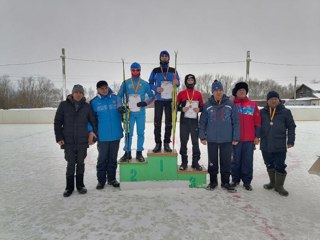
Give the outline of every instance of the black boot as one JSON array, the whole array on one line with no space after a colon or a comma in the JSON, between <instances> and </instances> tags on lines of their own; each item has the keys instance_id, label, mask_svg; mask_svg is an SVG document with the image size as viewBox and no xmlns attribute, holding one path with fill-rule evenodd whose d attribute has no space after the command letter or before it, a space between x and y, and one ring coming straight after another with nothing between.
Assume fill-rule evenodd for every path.
<instances>
[{"instance_id":1,"label":"black boot","mask_svg":"<svg viewBox=\"0 0 320 240\"><path fill-rule=\"evenodd\" d=\"M87 190L83 182L84 175L82 174L80 175L76 175L76 187L79 193L82 194L86 194L87 192Z\"/></svg>"},{"instance_id":2,"label":"black boot","mask_svg":"<svg viewBox=\"0 0 320 240\"><path fill-rule=\"evenodd\" d=\"M237 191L235 187L231 186L229 182L230 176L230 174L221 174L221 188L226 190L230 192L235 192Z\"/></svg>"},{"instance_id":3,"label":"black boot","mask_svg":"<svg viewBox=\"0 0 320 240\"><path fill-rule=\"evenodd\" d=\"M69 197L72 193L74 189L74 176L67 176L66 179L66 188L63 194L64 197Z\"/></svg>"},{"instance_id":4,"label":"black boot","mask_svg":"<svg viewBox=\"0 0 320 240\"><path fill-rule=\"evenodd\" d=\"M108 180L108 185L111 185L116 188L120 187L120 183L116 180L111 181L109 182Z\"/></svg>"},{"instance_id":5,"label":"black boot","mask_svg":"<svg viewBox=\"0 0 320 240\"><path fill-rule=\"evenodd\" d=\"M273 189L275 186L275 170L273 169L268 169L267 172L268 170L268 174L270 182L268 184L264 184L263 187L268 190Z\"/></svg>"},{"instance_id":6,"label":"black boot","mask_svg":"<svg viewBox=\"0 0 320 240\"><path fill-rule=\"evenodd\" d=\"M218 184L217 175L215 174L210 174L210 183L207 185L206 190L208 190L212 191L216 188Z\"/></svg>"},{"instance_id":7,"label":"black boot","mask_svg":"<svg viewBox=\"0 0 320 240\"><path fill-rule=\"evenodd\" d=\"M141 162L145 162L145 159L142 154L142 151L137 151L136 156L137 161Z\"/></svg>"},{"instance_id":8,"label":"black boot","mask_svg":"<svg viewBox=\"0 0 320 240\"><path fill-rule=\"evenodd\" d=\"M182 170L183 171L187 169L188 167L188 156L186 155L181 155L182 162L179 168L179 170Z\"/></svg>"},{"instance_id":9,"label":"black boot","mask_svg":"<svg viewBox=\"0 0 320 240\"><path fill-rule=\"evenodd\" d=\"M159 143L156 143L156 145L154 149L153 150L154 153L157 153L161 151L161 145L163 144Z\"/></svg>"},{"instance_id":10,"label":"black boot","mask_svg":"<svg viewBox=\"0 0 320 240\"><path fill-rule=\"evenodd\" d=\"M172 152L172 150L169 145L169 143L164 143L164 151L167 152Z\"/></svg>"},{"instance_id":11,"label":"black boot","mask_svg":"<svg viewBox=\"0 0 320 240\"><path fill-rule=\"evenodd\" d=\"M201 167L198 162L193 162L191 167L194 169L198 171L202 171L203 167L202 169L202 165Z\"/></svg>"},{"instance_id":12,"label":"black boot","mask_svg":"<svg viewBox=\"0 0 320 240\"><path fill-rule=\"evenodd\" d=\"M287 190L285 190L283 186L285 181L286 175L286 173L275 172L275 191L276 191L282 196L288 196L289 194Z\"/></svg>"},{"instance_id":13,"label":"black boot","mask_svg":"<svg viewBox=\"0 0 320 240\"><path fill-rule=\"evenodd\" d=\"M127 151L129 152L125 152L123 156L120 158L120 162L127 162L132 159L131 152L132 151Z\"/></svg>"}]
</instances>

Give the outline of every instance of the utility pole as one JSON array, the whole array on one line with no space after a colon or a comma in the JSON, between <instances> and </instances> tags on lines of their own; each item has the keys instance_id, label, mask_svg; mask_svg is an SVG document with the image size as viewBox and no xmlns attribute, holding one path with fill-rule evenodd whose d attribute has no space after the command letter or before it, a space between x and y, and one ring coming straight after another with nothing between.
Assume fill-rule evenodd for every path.
<instances>
[{"instance_id":1,"label":"utility pole","mask_svg":"<svg viewBox=\"0 0 320 240\"><path fill-rule=\"evenodd\" d=\"M296 101L296 92L297 80L297 76L295 76L294 81L294 101Z\"/></svg>"},{"instance_id":2,"label":"utility pole","mask_svg":"<svg viewBox=\"0 0 320 240\"><path fill-rule=\"evenodd\" d=\"M250 64L250 60L251 62L250 55L250 51L247 51L246 66L246 80L247 84L249 80Z\"/></svg>"},{"instance_id":3,"label":"utility pole","mask_svg":"<svg viewBox=\"0 0 320 240\"><path fill-rule=\"evenodd\" d=\"M66 49L62 48L62 53L61 57L62 61L62 70L63 86L63 99L61 100L65 100L66 98L66 72L65 67L66 69L65 60L65 50Z\"/></svg>"}]
</instances>

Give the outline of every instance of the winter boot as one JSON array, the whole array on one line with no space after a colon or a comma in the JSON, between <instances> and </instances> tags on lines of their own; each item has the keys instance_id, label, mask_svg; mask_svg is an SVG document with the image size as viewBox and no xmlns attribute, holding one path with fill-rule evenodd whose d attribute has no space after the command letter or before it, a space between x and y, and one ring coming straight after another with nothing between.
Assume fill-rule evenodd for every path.
<instances>
[{"instance_id":1,"label":"winter boot","mask_svg":"<svg viewBox=\"0 0 320 240\"><path fill-rule=\"evenodd\" d=\"M167 152L172 152L172 150L169 145L169 143L164 143L164 151Z\"/></svg>"},{"instance_id":2,"label":"winter boot","mask_svg":"<svg viewBox=\"0 0 320 240\"><path fill-rule=\"evenodd\" d=\"M218 184L217 179L217 175L211 175L210 173L210 183L207 185L206 190L212 191L216 188Z\"/></svg>"},{"instance_id":3,"label":"winter boot","mask_svg":"<svg viewBox=\"0 0 320 240\"><path fill-rule=\"evenodd\" d=\"M115 180L108 182L108 185L111 185L116 188L120 187L120 183L116 180Z\"/></svg>"},{"instance_id":4,"label":"winter boot","mask_svg":"<svg viewBox=\"0 0 320 240\"><path fill-rule=\"evenodd\" d=\"M182 162L179 168L179 170L183 171L187 169L188 167L188 156L186 155L181 155L181 158Z\"/></svg>"},{"instance_id":5,"label":"winter boot","mask_svg":"<svg viewBox=\"0 0 320 240\"><path fill-rule=\"evenodd\" d=\"M104 188L105 184L105 183L98 182L97 186L96 187L97 190L102 190Z\"/></svg>"},{"instance_id":6,"label":"winter boot","mask_svg":"<svg viewBox=\"0 0 320 240\"><path fill-rule=\"evenodd\" d=\"M136 154L136 160L140 162L145 162L145 159L142 154L142 151L137 151Z\"/></svg>"},{"instance_id":7,"label":"winter boot","mask_svg":"<svg viewBox=\"0 0 320 240\"><path fill-rule=\"evenodd\" d=\"M76 187L79 193L82 194L86 194L87 192L87 190L83 182L84 175L82 174L80 175L76 175Z\"/></svg>"},{"instance_id":8,"label":"winter boot","mask_svg":"<svg viewBox=\"0 0 320 240\"><path fill-rule=\"evenodd\" d=\"M191 167L194 169L198 171L202 171L203 167L202 169L202 165L201 167L198 162L193 162Z\"/></svg>"},{"instance_id":9,"label":"winter boot","mask_svg":"<svg viewBox=\"0 0 320 240\"><path fill-rule=\"evenodd\" d=\"M235 187L231 186L229 182L230 176L229 174L222 174L221 177L221 188L226 190L230 192L235 192L237 191Z\"/></svg>"},{"instance_id":10,"label":"winter boot","mask_svg":"<svg viewBox=\"0 0 320 240\"><path fill-rule=\"evenodd\" d=\"M243 187L248 191L252 191L253 189L251 184L243 184Z\"/></svg>"},{"instance_id":11,"label":"winter boot","mask_svg":"<svg viewBox=\"0 0 320 240\"><path fill-rule=\"evenodd\" d=\"M282 196L287 196L289 195L288 191L285 190L283 186L285 181L286 175L286 173L283 173L275 172L275 191L276 191Z\"/></svg>"},{"instance_id":12,"label":"winter boot","mask_svg":"<svg viewBox=\"0 0 320 240\"><path fill-rule=\"evenodd\" d=\"M63 194L64 197L69 197L72 193L74 189L74 176L67 176L66 179L66 188Z\"/></svg>"},{"instance_id":13,"label":"winter boot","mask_svg":"<svg viewBox=\"0 0 320 240\"><path fill-rule=\"evenodd\" d=\"M132 151L127 151L129 152L125 152L123 156L120 158L120 162L130 162L128 161L132 159L131 152Z\"/></svg>"},{"instance_id":14,"label":"winter boot","mask_svg":"<svg viewBox=\"0 0 320 240\"><path fill-rule=\"evenodd\" d=\"M263 185L264 189L265 189L269 190L274 188L275 186L275 170L273 169L268 169L268 173L270 181L270 183L266 184Z\"/></svg>"},{"instance_id":15,"label":"winter boot","mask_svg":"<svg viewBox=\"0 0 320 240\"><path fill-rule=\"evenodd\" d=\"M155 153L161 152L161 146L162 148L161 144L162 145L161 143L156 143L156 145L154 149L153 150L154 154Z\"/></svg>"}]
</instances>

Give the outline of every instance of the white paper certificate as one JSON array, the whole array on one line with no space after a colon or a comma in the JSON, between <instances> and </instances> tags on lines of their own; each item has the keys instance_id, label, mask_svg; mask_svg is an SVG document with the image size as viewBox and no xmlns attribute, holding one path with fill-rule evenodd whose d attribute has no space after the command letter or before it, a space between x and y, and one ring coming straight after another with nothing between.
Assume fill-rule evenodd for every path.
<instances>
[{"instance_id":1,"label":"white paper certificate","mask_svg":"<svg viewBox=\"0 0 320 240\"><path fill-rule=\"evenodd\" d=\"M163 88L163 92L161 94L161 98L164 99L171 99L172 97L172 91L173 87L172 82L168 81L162 81L161 84L161 88Z\"/></svg>"},{"instance_id":2,"label":"white paper certificate","mask_svg":"<svg viewBox=\"0 0 320 240\"><path fill-rule=\"evenodd\" d=\"M188 108L188 111L184 113L184 117L187 118L196 119L197 117L197 112L194 111L194 108L198 108L199 106L199 101L192 101L191 105L189 101L187 101L185 107Z\"/></svg>"},{"instance_id":3,"label":"white paper certificate","mask_svg":"<svg viewBox=\"0 0 320 240\"><path fill-rule=\"evenodd\" d=\"M140 107L137 106L137 103L141 102L141 98L139 94L130 94L129 97L128 101L129 105L129 108L131 112L136 112L140 111Z\"/></svg>"}]
</instances>

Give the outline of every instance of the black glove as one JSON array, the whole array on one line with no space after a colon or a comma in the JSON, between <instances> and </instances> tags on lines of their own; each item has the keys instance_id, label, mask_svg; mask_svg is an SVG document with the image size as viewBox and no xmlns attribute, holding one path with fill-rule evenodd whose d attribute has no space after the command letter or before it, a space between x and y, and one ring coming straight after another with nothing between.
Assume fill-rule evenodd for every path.
<instances>
[{"instance_id":1,"label":"black glove","mask_svg":"<svg viewBox=\"0 0 320 240\"><path fill-rule=\"evenodd\" d=\"M118 107L118 109L117 109L119 113L123 113L122 114L127 112L127 108L124 106L120 106L122 107Z\"/></svg>"},{"instance_id":2,"label":"black glove","mask_svg":"<svg viewBox=\"0 0 320 240\"><path fill-rule=\"evenodd\" d=\"M143 101L139 102L137 104L138 107L143 107L147 106L147 103Z\"/></svg>"}]
</instances>

